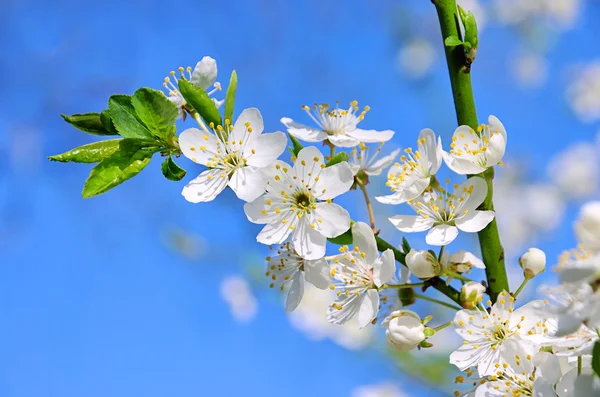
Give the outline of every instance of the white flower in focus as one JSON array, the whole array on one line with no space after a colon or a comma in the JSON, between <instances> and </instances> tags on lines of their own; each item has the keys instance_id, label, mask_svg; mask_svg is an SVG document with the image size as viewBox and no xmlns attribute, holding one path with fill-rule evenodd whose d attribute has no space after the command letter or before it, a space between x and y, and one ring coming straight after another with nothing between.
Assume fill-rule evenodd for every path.
<instances>
[{"instance_id":1,"label":"white flower in focus","mask_svg":"<svg viewBox=\"0 0 600 397\"><path fill-rule=\"evenodd\" d=\"M506 131L502 123L494 116L490 115L488 119L489 125L481 125L477 128L477 132L470 127L465 125L459 126L455 131L452 138L451 149L449 153L444 151L443 156L445 162L448 167L455 172L461 175L474 174L478 174L484 171L488 168L497 165L501 160L505 152L507 140L507 136Z\"/></svg>"},{"instance_id":2,"label":"white flower in focus","mask_svg":"<svg viewBox=\"0 0 600 397\"><path fill-rule=\"evenodd\" d=\"M221 84L216 82L217 74L217 65L215 60L209 56L205 56L198 62L193 70L188 66L187 68L179 67L180 78L190 81L193 84L206 91L209 96L213 95L216 92L221 90ZM187 103L178 89L178 79L175 71L171 71L169 76L165 77L163 85L167 91L169 100L175 104L179 108L180 116L183 114L182 107ZM218 108L224 103L224 99L220 101L213 98L213 101ZM212 87L214 88L209 91L207 90Z\"/></svg>"},{"instance_id":3,"label":"white flower in focus","mask_svg":"<svg viewBox=\"0 0 600 397\"><path fill-rule=\"evenodd\" d=\"M580 211L579 216L574 225L575 233L579 242L587 249L600 252L600 201L594 201L586 203L582 206Z\"/></svg>"},{"instance_id":4,"label":"white flower in focus","mask_svg":"<svg viewBox=\"0 0 600 397\"><path fill-rule=\"evenodd\" d=\"M179 137L180 147L184 155L196 163L204 165L209 168L185 186L182 193L186 200L194 203L211 201L227 186L231 187L238 197L245 201L251 201L255 199L265 191L267 178L262 169L272 164L284 150L288 140L283 132L261 134L264 128L262 117L257 108L249 108L242 112L233 126L226 124L225 128L219 126L215 129L211 126L215 134L195 128L191 128L182 132ZM229 137L224 139L224 133Z\"/></svg>"},{"instance_id":5,"label":"white flower in focus","mask_svg":"<svg viewBox=\"0 0 600 397\"><path fill-rule=\"evenodd\" d=\"M220 287L220 292L222 297L228 304L234 318L239 322L246 323L250 322L255 316L258 309L258 305L256 300L247 281L243 278L239 276L229 276L222 281Z\"/></svg>"},{"instance_id":6,"label":"white flower in focus","mask_svg":"<svg viewBox=\"0 0 600 397\"><path fill-rule=\"evenodd\" d=\"M452 242L458 235L458 230L471 233L480 231L494 219L494 212L475 209L484 201L487 194L487 186L485 181L478 177L471 177L461 184L454 186L455 193L451 194L442 190L437 191L429 187L422 196L408 202L417 215L397 215L388 219L402 232L419 232L429 230L426 239L427 244L438 246L446 245Z\"/></svg>"},{"instance_id":7,"label":"white flower in focus","mask_svg":"<svg viewBox=\"0 0 600 397\"><path fill-rule=\"evenodd\" d=\"M371 109L366 105L364 110L357 115L359 109L357 101L352 101L348 109L339 108L337 104L335 108L327 104L316 104L311 108L305 104L302 107L319 127L315 128L294 122L292 119L285 117L280 120L287 128L288 132L293 136L301 140L308 142L321 142L326 139L332 144L339 147L352 147L356 146L361 142L372 143L389 141L393 136L395 131L387 130L382 131L370 130L365 130L357 128L357 124L364 119L365 114Z\"/></svg>"},{"instance_id":8,"label":"white flower in focus","mask_svg":"<svg viewBox=\"0 0 600 397\"><path fill-rule=\"evenodd\" d=\"M532 278L541 273L545 271L546 263L546 254L541 250L537 248L529 248L527 252L520 257L519 263L524 272L525 278Z\"/></svg>"},{"instance_id":9,"label":"white flower in focus","mask_svg":"<svg viewBox=\"0 0 600 397\"><path fill-rule=\"evenodd\" d=\"M343 324L356 315L361 328L366 326L376 318L380 307L380 299L378 288L393 279L396 271L395 258L391 249L384 251L380 257L372 229L364 223L358 222L352 226L352 233L354 249L350 251L346 245L340 249L342 253L332 258L332 268L331 273L336 281L335 286L337 298L328 310L328 320L335 324Z\"/></svg>"},{"instance_id":10,"label":"white flower in focus","mask_svg":"<svg viewBox=\"0 0 600 397\"><path fill-rule=\"evenodd\" d=\"M282 161L276 161L269 168L269 179L266 186L267 193L253 201L244 205L244 210L250 222L266 225L257 236L257 241L263 244L281 244L291 234L293 247L300 257L307 259L319 259L325 255L326 238L336 237L348 230L350 226L350 218L348 212L340 206L331 202L333 198L348 191L353 183L352 171L347 161L326 167L321 152L315 147L305 147L299 153L293 167Z\"/></svg>"},{"instance_id":11,"label":"white flower in focus","mask_svg":"<svg viewBox=\"0 0 600 397\"><path fill-rule=\"evenodd\" d=\"M576 199L582 199L590 196L599 190L600 178L600 149L589 143L578 143L568 147L553 157L549 163L547 170L548 174L556 185L565 196Z\"/></svg>"},{"instance_id":12,"label":"white flower in focus","mask_svg":"<svg viewBox=\"0 0 600 397\"><path fill-rule=\"evenodd\" d=\"M460 298L461 306L468 309L473 309L482 301L484 293L486 292L486 288L481 284L473 281L469 281L462 286L460 293Z\"/></svg>"},{"instance_id":13,"label":"white flower in focus","mask_svg":"<svg viewBox=\"0 0 600 397\"><path fill-rule=\"evenodd\" d=\"M435 175L442 163L442 151L441 137L436 141L434 132L429 129L422 129L419 135L418 144L418 149L413 153L412 147L404 150L405 154L401 158L401 163L397 163L389 169L386 185L390 187L392 191L391 195L376 197L379 202L386 204L400 204L416 198L423 193L430 184L431 177Z\"/></svg>"},{"instance_id":14,"label":"white flower in focus","mask_svg":"<svg viewBox=\"0 0 600 397\"><path fill-rule=\"evenodd\" d=\"M349 162L352 169L353 175L357 175L362 172L368 176L373 176L380 175L382 171L393 163L395 158L399 155L400 149L395 150L390 154L376 160L381 150L383 143L379 145L374 155L369 159L368 152L369 148L361 142L359 145L360 152L356 147L351 150L350 155L350 160Z\"/></svg>"},{"instance_id":15,"label":"white flower in focus","mask_svg":"<svg viewBox=\"0 0 600 397\"><path fill-rule=\"evenodd\" d=\"M296 309L303 297L304 291L305 280L320 289L326 289L330 284L331 278L328 264L323 258L315 260L306 260L297 255L290 242L286 242L277 249L275 257L267 257L267 269L266 276L273 280L269 287L273 288L277 283L281 283L280 288L282 291L288 288L285 311L290 312Z\"/></svg>"},{"instance_id":16,"label":"white flower in focus","mask_svg":"<svg viewBox=\"0 0 600 397\"><path fill-rule=\"evenodd\" d=\"M442 273L442 267L435 256L430 252L426 250L417 251L412 248L405 258L407 267L413 275L420 279L427 279L438 276Z\"/></svg>"},{"instance_id":17,"label":"white flower in focus","mask_svg":"<svg viewBox=\"0 0 600 397\"><path fill-rule=\"evenodd\" d=\"M480 376L494 375L497 371L496 364L506 357L506 341L513 339L517 340L530 339L538 334L544 334L548 332L546 320L539 312L540 303L534 300L514 311L514 298L505 291L499 294L495 304L491 306L491 301L487 301L491 308L489 313L477 307L473 310L461 310L456 313L453 323L456 331L464 340L463 345L451 354L450 363L456 365L462 372L468 368L477 366Z\"/></svg>"},{"instance_id":18,"label":"white flower in focus","mask_svg":"<svg viewBox=\"0 0 600 397\"><path fill-rule=\"evenodd\" d=\"M398 310L393 312L383 321L382 325L386 330L386 340L389 346L398 351L410 351L417 347L425 338L424 327L418 314L409 310Z\"/></svg>"}]
</instances>

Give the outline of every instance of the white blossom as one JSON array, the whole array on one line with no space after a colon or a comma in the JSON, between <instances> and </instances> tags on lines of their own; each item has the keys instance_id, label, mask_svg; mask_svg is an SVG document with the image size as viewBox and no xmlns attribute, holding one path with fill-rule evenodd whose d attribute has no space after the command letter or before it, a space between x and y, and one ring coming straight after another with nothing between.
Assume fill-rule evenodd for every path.
<instances>
[{"instance_id":1,"label":"white blossom","mask_svg":"<svg viewBox=\"0 0 600 397\"><path fill-rule=\"evenodd\" d=\"M273 163L285 148L287 141L284 133L280 132L261 134L264 128L261 113L255 108L243 110L232 128L228 123L224 128L220 126L212 129L215 134L208 131L202 131L196 128L187 129L180 134L179 143L183 154L194 162L207 166L209 169L203 172L184 187L182 194L187 200L194 203L212 201L227 185L233 190L239 198L245 201L251 201L255 199L265 191L267 179L263 169Z\"/></svg>"},{"instance_id":2,"label":"white blossom","mask_svg":"<svg viewBox=\"0 0 600 397\"><path fill-rule=\"evenodd\" d=\"M405 154L401 158L401 163L397 163L392 166L388 173L386 185L390 187L392 191L391 195L375 197L380 202L386 204L400 204L416 198L424 192L426 188L430 185L431 177L435 175L442 163L442 151L441 138L438 137L437 144L434 132L430 129L424 129L419 133L418 148L414 153L411 147L404 150Z\"/></svg>"},{"instance_id":3,"label":"white blossom","mask_svg":"<svg viewBox=\"0 0 600 397\"><path fill-rule=\"evenodd\" d=\"M496 165L501 161L506 149L507 137L506 131L502 123L495 116L490 115L488 119L489 125L481 125L477 128L477 132L472 128L466 125L459 126L455 131L452 138L451 149L449 152L443 152L443 157L446 164L450 169L457 173L462 175L473 174L478 174L484 171L488 168Z\"/></svg>"},{"instance_id":4,"label":"white blossom","mask_svg":"<svg viewBox=\"0 0 600 397\"><path fill-rule=\"evenodd\" d=\"M366 113L370 110L369 106L365 106L363 110L357 115L359 109L357 101L352 101L348 109L339 108L338 104L334 107L327 104L316 104L311 107L305 105L301 106L318 126L318 129L294 122L292 119L285 117L280 120L286 126L289 133L293 136L301 140L308 142L321 142L327 139L332 144L339 147L352 147L356 146L361 142L372 143L389 141L393 136L395 131L387 130L382 131L370 130L364 130L357 127L358 123L363 120Z\"/></svg>"},{"instance_id":5,"label":"white blossom","mask_svg":"<svg viewBox=\"0 0 600 397\"><path fill-rule=\"evenodd\" d=\"M400 149L397 149L388 155L377 159L383 145L383 143L377 148L374 155L369 158L369 148L361 142L358 147L360 150L355 147L350 151L350 165L355 176L363 173L369 176L373 176L380 175L382 171L393 163L394 159L398 156Z\"/></svg>"},{"instance_id":6,"label":"white blossom","mask_svg":"<svg viewBox=\"0 0 600 397\"><path fill-rule=\"evenodd\" d=\"M469 281L462 286L460 293L460 298L461 306L468 309L472 309L476 307L482 301L484 293L486 292L486 288L480 283L472 281Z\"/></svg>"},{"instance_id":7,"label":"white blossom","mask_svg":"<svg viewBox=\"0 0 600 397\"><path fill-rule=\"evenodd\" d=\"M532 278L537 275L545 271L546 263L546 254L541 250L533 247L529 248L527 252L520 257L519 263L524 272L525 278Z\"/></svg>"},{"instance_id":8,"label":"white blossom","mask_svg":"<svg viewBox=\"0 0 600 397\"><path fill-rule=\"evenodd\" d=\"M589 142L580 142L569 146L552 158L549 163L547 169L547 173L560 191L565 197L575 199L583 199L591 196L598 191L600 184L600 148Z\"/></svg>"},{"instance_id":9,"label":"white blossom","mask_svg":"<svg viewBox=\"0 0 600 397\"><path fill-rule=\"evenodd\" d=\"M382 325L386 330L386 341L391 348L397 351L410 351L417 347L425 338L424 327L418 314L409 310L398 310L393 312L383 321Z\"/></svg>"},{"instance_id":10,"label":"white blossom","mask_svg":"<svg viewBox=\"0 0 600 397\"><path fill-rule=\"evenodd\" d=\"M292 245L298 255L306 259L318 259L324 256L325 252L326 239L338 236L350 228L350 218L348 212L340 206L331 202L333 198L348 191L353 183L353 176L349 164L345 162L326 167L321 152L315 147L305 147L299 153L293 167L282 161L276 161L269 168L269 179L266 186L267 193L253 201L244 205L246 216L251 222L265 225L257 237L258 242L269 245L283 243L291 233Z\"/></svg>"},{"instance_id":11,"label":"white blossom","mask_svg":"<svg viewBox=\"0 0 600 397\"><path fill-rule=\"evenodd\" d=\"M336 282L334 287L336 291L337 298L328 311L328 321L337 324L343 324L353 317L358 316L359 327L364 327L370 323L377 317L380 306L380 296L378 292L378 288L393 279L396 271L395 258L391 249L386 250L379 256L375 239L372 229L364 223L358 222L352 226L353 250L345 246L340 249L341 253L333 258L331 264L332 268L331 273Z\"/></svg>"},{"instance_id":12,"label":"white blossom","mask_svg":"<svg viewBox=\"0 0 600 397\"><path fill-rule=\"evenodd\" d=\"M480 269L485 269L485 265L482 260L472 253L465 250L461 250L449 255L446 250L442 255L440 262L444 269L460 273L469 273L473 267Z\"/></svg>"},{"instance_id":13,"label":"white blossom","mask_svg":"<svg viewBox=\"0 0 600 397\"><path fill-rule=\"evenodd\" d=\"M442 267L434 254L426 250L417 250L411 249L409 253L407 254L405 259L407 267L413 275L421 279L428 279L442 274Z\"/></svg>"},{"instance_id":14,"label":"white blossom","mask_svg":"<svg viewBox=\"0 0 600 397\"><path fill-rule=\"evenodd\" d=\"M451 194L440 189L436 190L430 187L420 196L408 203L418 215L398 215L388 219L402 232L419 232L429 230L426 239L427 244L438 246L450 244L458 235L458 229L467 232L478 232L490 223L494 217L494 212L477 210L478 206L484 201L487 194L487 186L485 181L477 176L468 179L460 185L454 185L455 193Z\"/></svg>"},{"instance_id":15,"label":"white blossom","mask_svg":"<svg viewBox=\"0 0 600 397\"><path fill-rule=\"evenodd\" d=\"M575 234L580 243L587 249L600 252L600 201L594 201L586 203L582 206L580 211L579 216L574 225Z\"/></svg>"}]
</instances>

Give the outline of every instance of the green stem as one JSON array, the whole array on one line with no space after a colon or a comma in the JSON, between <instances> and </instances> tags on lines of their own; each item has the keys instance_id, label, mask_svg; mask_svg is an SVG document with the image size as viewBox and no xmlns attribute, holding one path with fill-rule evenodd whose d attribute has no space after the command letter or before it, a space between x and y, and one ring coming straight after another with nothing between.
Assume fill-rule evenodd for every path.
<instances>
[{"instance_id":1,"label":"green stem","mask_svg":"<svg viewBox=\"0 0 600 397\"><path fill-rule=\"evenodd\" d=\"M581 375L582 369L582 357L580 356L578 356L577 361L577 371L578 375Z\"/></svg>"},{"instance_id":2,"label":"green stem","mask_svg":"<svg viewBox=\"0 0 600 397\"><path fill-rule=\"evenodd\" d=\"M375 232L376 228L375 227L375 221L373 209L368 193L366 186L360 183L357 183L357 184L363 193L366 205L368 210L371 229Z\"/></svg>"},{"instance_id":3,"label":"green stem","mask_svg":"<svg viewBox=\"0 0 600 397\"><path fill-rule=\"evenodd\" d=\"M519 295L526 285L530 279L526 277L521 284L515 293L514 293L511 295L515 298Z\"/></svg>"},{"instance_id":4,"label":"green stem","mask_svg":"<svg viewBox=\"0 0 600 397\"><path fill-rule=\"evenodd\" d=\"M414 283L412 284L385 284L381 286L382 289L386 288L395 289L400 289L411 288L422 287L426 285L426 283Z\"/></svg>"},{"instance_id":5,"label":"green stem","mask_svg":"<svg viewBox=\"0 0 600 397\"><path fill-rule=\"evenodd\" d=\"M476 130L478 123L470 75L471 65L467 64L462 46L450 47L445 47L445 52L450 78L457 120L459 125L467 125ZM504 252L500 241L496 219L478 233L483 260L486 266L486 274L489 287L489 294L494 302L502 290L510 291L504 263ZM447 37L455 36L460 39L459 18L457 14L456 0L431 0L436 7L442 35L442 43ZM493 184L494 170L490 168L482 174L488 186L488 195L478 210L493 210Z\"/></svg>"},{"instance_id":6,"label":"green stem","mask_svg":"<svg viewBox=\"0 0 600 397\"><path fill-rule=\"evenodd\" d=\"M472 280L467 277L466 277L459 273L448 270L447 269L446 274L449 276L456 279L467 282L472 281Z\"/></svg>"},{"instance_id":7,"label":"green stem","mask_svg":"<svg viewBox=\"0 0 600 397\"><path fill-rule=\"evenodd\" d=\"M461 308L445 302L423 295L419 294L414 294L414 297L427 301L441 305L459 311L457 310L462 310Z\"/></svg>"},{"instance_id":8,"label":"green stem","mask_svg":"<svg viewBox=\"0 0 600 397\"><path fill-rule=\"evenodd\" d=\"M441 246L438 256L438 261L441 261L442 257L443 253L444 255L445 246Z\"/></svg>"},{"instance_id":9,"label":"green stem","mask_svg":"<svg viewBox=\"0 0 600 397\"><path fill-rule=\"evenodd\" d=\"M453 321L449 321L449 322L443 324L439 326L434 328L435 331L438 332L448 327L453 324Z\"/></svg>"}]
</instances>

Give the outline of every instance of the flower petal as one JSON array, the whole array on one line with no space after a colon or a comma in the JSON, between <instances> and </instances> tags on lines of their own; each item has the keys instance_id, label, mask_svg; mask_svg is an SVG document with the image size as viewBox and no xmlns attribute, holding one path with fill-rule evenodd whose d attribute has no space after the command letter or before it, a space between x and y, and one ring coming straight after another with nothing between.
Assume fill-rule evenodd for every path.
<instances>
[{"instance_id":1,"label":"flower petal","mask_svg":"<svg viewBox=\"0 0 600 397\"><path fill-rule=\"evenodd\" d=\"M314 229L324 236L328 238L336 237L347 231L350 227L350 217L348 212L342 207L334 203L320 202L316 204L316 208L314 211L314 215L311 220L314 226Z\"/></svg>"},{"instance_id":2,"label":"flower petal","mask_svg":"<svg viewBox=\"0 0 600 397\"><path fill-rule=\"evenodd\" d=\"M316 287L322 290L328 288L331 283L331 274L329 266L325 259L322 258L317 260L308 260L304 262L304 269L305 277L306 281L310 283Z\"/></svg>"},{"instance_id":3,"label":"flower petal","mask_svg":"<svg viewBox=\"0 0 600 397\"><path fill-rule=\"evenodd\" d=\"M280 220L275 220L265 226L257 236L257 240L258 242L266 245L279 244L283 243L292 232L290 226L293 227L298 223L298 219L292 212L288 212L287 217Z\"/></svg>"},{"instance_id":4,"label":"flower petal","mask_svg":"<svg viewBox=\"0 0 600 397\"><path fill-rule=\"evenodd\" d=\"M217 147L218 139L215 135L201 131L196 128L189 128L182 132L179 137L179 144L183 154L188 158L199 164L206 165L215 155L217 151Z\"/></svg>"},{"instance_id":5,"label":"flower petal","mask_svg":"<svg viewBox=\"0 0 600 397\"><path fill-rule=\"evenodd\" d=\"M470 212L463 216L456 218L455 222L456 226L461 230L465 232L478 232L488 225L494 219L495 215L495 211L483 211L475 210Z\"/></svg>"},{"instance_id":6,"label":"flower petal","mask_svg":"<svg viewBox=\"0 0 600 397\"><path fill-rule=\"evenodd\" d=\"M266 176L261 169L250 167L243 167L235 171L231 177L228 184L231 189L235 192L238 198L247 202L253 201L265 192L267 180Z\"/></svg>"},{"instance_id":7,"label":"flower petal","mask_svg":"<svg viewBox=\"0 0 600 397\"><path fill-rule=\"evenodd\" d=\"M191 75L190 82L199 87L205 90L210 87L215 83L217 76L217 65L215 60L211 57L205 56L197 63Z\"/></svg>"},{"instance_id":8,"label":"flower petal","mask_svg":"<svg viewBox=\"0 0 600 397\"><path fill-rule=\"evenodd\" d=\"M473 211L483 203L487 195L487 185L484 179L480 177L471 177L465 181L455 190L455 194L458 200L463 199L462 203L459 202L455 211L459 216L465 211L469 212Z\"/></svg>"},{"instance_id":9,"label":"flower petal","mask_svg":"<svg viewBox=\"0 0 600 397\"><path fill-rule=\"evenodd\" d=\"M314 229L309 226L306 217L297 222L297 226L295 227L292 235L293 247L301 258L313 260L322 258L325 254L326 241L326 237Z\"/></svg>"},{"instance_id":10,"label":"flower petal","mask_svg":"<svg viewBox=\"0 0 600 397\"><path fill-rule=\"evenodd\" d=\"M396 271L395 258L392 249L387 249L382 253L381 257L376 259L373 263L373 273L375 285L379 287L383 284L391 280L395 275Z\"/></svg>"},{"instance_id":11,"label":"flower petal","mask_svg":"<svg viewBox=\"0 0 600 397\"><path fill-rule=\"evenodd\" d=\"M324 168L324 159L322 153L314 146L309 146L302 149L298 154L293 168L297 178L296 182L302 186L307 188L311 188L317 183L316 178Z\"/></svg>"},{"instance_id":12,"label":"flower petal","mask_svg":"<svg viewBox=\"0 0 600 397\"><path fill-rule=\"evenodd\" d=\"M322 169L312 190L313 195L321 200L331 199L349 191L354 181L352 170L348 162L342 162Z\"/></svg>"},{"instance_id":13,"label":"flower petal","mask_svg":"<svg viewBox=\"0 0 600 397\"><path fill-rule=\"evenodd\" d=\"M469 263L473 266L477 268L484 269L485 265L482 260L472 253L468 251L463 250L455 252L451 255L448 261L451 263L455 263L462 264Z\"/></svg>"},{"instance_id":14,"label":"flower petal","mask_svg":"<svg viewBox=\"0 0 600 397\"><path fill-rule=\"evenodd\" d=\"M367 175L371 175L373 176L381 174L382 170L386 168L392 164L400 152L401 149L397 149L388 155L381 158L370 165L369 165L365 171Z\"/></svg>"},{"instance_id":15,"label":"flower petal","mask_svg":"<svg viewBox=\"0 0 600 397\"><path fill-rule=\"evenodd\" d=\"M187 201L194 203L205 202L212 201L227 185L228 181L226 172L220 169L211 169L203 172L196 178L189 182L182 190L182 194Z\"/></svg>"},{"instance_id":16,"label":"flower petal","mask_svg":"<svg viewBox=\"0 0 600 397\"><path fill-rule=\"evenodd\" d=\"M486 166L491 167L497 165L502 159L506 149L506 145L505 136L497 133L491 137L489 141L488 146L485 152L486 158Z\"/></svg>"},{"instance_id":17,"label":"flower petal","mask_svg":"<svg viewBox=\"0 0 600 397\"><path fill-rule=\"evenodd\" d=\"M389 141L394 135L394 131L390 130L377 131L375 130L365 130L356 128L356 129L347 132L347 135L359 141L368 143L383 142Z\"/></svg>"},{"instance_id":18,"label":"flower petal","mask_svg":"<svg viewBox=\"0 0 600 397\"><path fill-rule=\"evenodd\" d=\"M258 197L255 201L244 203L244 211L249 221L256 224L265 224L273 222L273 219L281 217L281 215L277 215L273 212L272 214L267 213L263 213L263 209L266 212L266 208L265 197Z\"/></svg>"},{"instance_id":19,"label":"flower petal","mask_svg":"<svg viewBox=\"0 0 600 397\"><path fill-rule=\"evenodd\" d=\"M238 117L235 123L228 139L231 142L235 141L237 143L231 146L239 150L240 149L239 144L240 141L257 139L264 129L264 125L261 113L257 108L248 108L243 110L241 114ZM252 132L248 133L248 128L252 128Z\"/></svg>"},{"instance_id":20,"label":"flower petal","mask_svg":"<svg viewBox=\"0 0 600 397\"><path fill-rule=\"evenodd\" d=\"M473 163L466 158L457 157L448 153L444 151L443 154L443 158L448 168L460 175L466 175L470 174L472 175L479 174L487 169Z\"/></svg>"},{"instance_id":21,"label":"flower petal","mask_svg":"<svg viewBox=\"0 0 600 397\"><path fill-rule=\"evenodd\" d=\"M273 132L259 135L251 141L251 144L245 146L243 153L248 165L256 167L266 167L274 163L274 162L283 152L287 144L287 138L283 132Z\"/></svg>"},{"instance_id":22,"label":"flower petal","mask_svg":"<svg viewBox=\"0 0 600 397\"><path fill-rule=\"evenodd\" d=\"M389 219L392 224L399 230L403 232L419 232L424 231L429 229L433 226L434 222L431 218L426 219L420 216L412 215L397 215L390 218Z\"/></svg>"},{"instance_id":23,"label":"flower petal","mask_svg":"<svg viewBox=\"0 0 600 397\"><path fill-rule=\"evenodd\" d=\"M303 296L304 292L304 278L302 272L298 271L292 278L286 301L285 311L289 313L295 310L298 306Z\"/></svg>"},{"instance_id":24,"label":"flower petal","mask_svg":"<svg viewBox=\"0 0 600 397\"><path fill-rule=\"evenodd\" d=\"M378 258L379 254L376 243L375 237L373 231L366 223L362 222L357 222L352 225L352 242L354 247L358 247L360 251L365 253L364 259L367 264L371 264Z\"/></svg>"},{"instance_id":25,"label":"flower petal","mask_svg":"<svg viewBox=\"0 0 600 397\"><path fill-rule=\"evenodd\" d=\"M377 315L379 308L379 296L378 292L374 289L369 289L366 293L366 295L362 301L358 313L358 323L360 328L363 328L370 324Z\"/></svg>"},{"instance_id":26,"label":"flower petal","mask_svg":"<svg viewBox=\"0 0 600 397\"><path fill-rule=\"evenodd\" d=\"M360 141L354 138L349 135L344 135L341 134L337 135L329 135L328 138L329 142L338 147L352 147L357 146L360 142Z\"/></svg>"},{"instance_id":27,"label":"flower petal","mask_svg":"<svg viewBox=\"0 0 600 397\"><path fill-rule=\"evenodd\" d=\"M383 196L376 196L376 200L382 203L387 204L401 204L414 199L421 195L430 184L430 177L424 177L426 178L416 179L410 184L398 190L391 195Z\"/></svg>"},{"instance_id":28,"label":"flower petal","mask_svg":"<svg viewBox=\"0 0 600 397\"><path fill-rule=\"evenodd\" d=\"M493 132L497 132L498 133L504 137L505 142L507 142L507 135L506 130L503 124L496 116L490 115L488 118L488 124L492 130Z\"/></svg>"},{"instance_id":29,"label":"flower petal","mask_svg":"<svg viewBox=\"0 0 600 397\"><path fill-rule=\"evenodd\" d=\"M441 165L442 159L442 155L441 138L436 141L434 131L428 128L420 131L419 136L419 151L423 157L425 163L429 165L430 175L434 175Z\"/></svg>"},{"instance_id":30,"label":"flower petal","mask_svg":"<svg viewBox=\"0 0 600 397\"><path fill-rule=\"evenodd\" d=\"M433 227L427 234L426 239L427 244L437 246L441 246L446 245L452 242L458 235L458 230L456 227L444 224L442 224Z\"/></svg>"},{"instance_id":31,"label":"flower petal","mask_svg":"<svg viewBox=\"0 0 600 397\"><path fill-rule=\"evenodd\" d=\"M280 120L287 128L288 133L297 138L307 142L321 142L327 138L327 134L321 130L314 128L295 122L291 119L286 117L284 117Z\"/></svg>"}]
</instances>

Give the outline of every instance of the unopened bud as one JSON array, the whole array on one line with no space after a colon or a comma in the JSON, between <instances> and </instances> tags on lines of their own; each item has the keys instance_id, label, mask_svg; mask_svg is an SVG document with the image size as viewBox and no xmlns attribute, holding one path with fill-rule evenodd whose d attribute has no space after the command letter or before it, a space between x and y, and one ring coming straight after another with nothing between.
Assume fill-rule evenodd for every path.
<instances>
[{"instance_id":1,"label":"unopened bud","mask_svg":"<svg viewBox=\"0 0 600 397\"><path fill-rule=\"evenodd\" d=\"M471 281L463 284L460 294L460 301L463 308L468 309L473 309L476 305L482 301L486 288L481 284L477 282Z\"/></svg>"},{"instance_id":2,"label":"unopened bud","mask_svg":"<svg viewBox=\"0 0 600 397\"><path fill-rule=\"evenodd\" d=\"M418 314L412 311L406 310L398 310L393 312L382 322L382 326L386 328L386 341L394 350L401 351L408 351L417 347L426 337L424 332L425 328Z\"/></svg>"},{"instance_id":3,"label":"unopened bud","mask_svg":"<svg viewBox=\"0 0 600 397\"><path fill-rule=\"evenodd\" d=\"M441 266L433 254L425 250L419 251L412 249L406 256L406 264L412 274L421 279L428 279L436 276L440 274Z\"/></svg>"},{"instance_id":4,"label":"unopened bud","mask_svg":"<svg viewBox=\"0 0 600 397\"><path fill-rule=\"evenodd\" d=\"M545 253L541 250L537 248L531 248L519 259L519 263L523 270L526 278L530 279L543 272L544 272L546 264L546 257Z\"/></svg>"}]
</instances>

